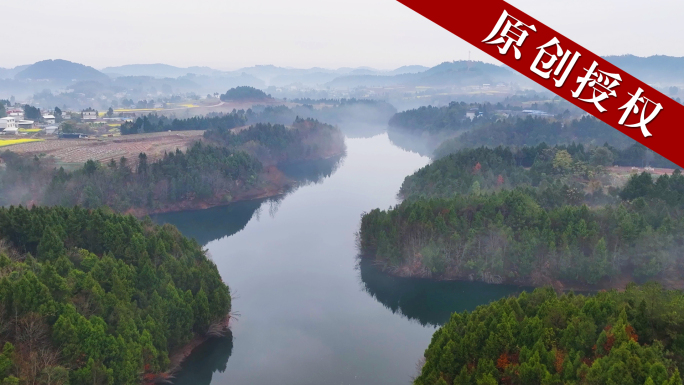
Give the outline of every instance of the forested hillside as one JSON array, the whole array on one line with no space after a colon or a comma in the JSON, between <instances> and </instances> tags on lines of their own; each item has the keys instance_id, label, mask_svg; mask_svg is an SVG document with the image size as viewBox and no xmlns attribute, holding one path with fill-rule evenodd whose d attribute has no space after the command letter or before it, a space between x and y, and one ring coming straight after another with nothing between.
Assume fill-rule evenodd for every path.
<instances>
[{"instance_id":1,"label":"forested hillside","mask_svg":"<svg viewBox=\"0 0 684 385\"><path fill-rule=\"evenodd\" d=\"M607 173L612 165L641 167L651 151L639 143L623 150L607 145L594 147L577 144L550 146L543 143L535 146L511 147L482 147L461 150L436 160L406 178L400 190L400 195L405 198L430 197L449 197L455 194L467 194L473 191L486 192L526 185L538 187L561 182L587 192L593 192L610 185L613 178ZM657 159L651 158L651 164L667 167L675 167L672 163L661 157Z\"/></svg>"},{"instance_id":2,"label":"forested hillside","mask_svg":"<svg viewBox=\"0 0 684 385\"><path fill-rule=\"evenodd\" d=\"M453 314L450 321L436 332L425 354L426 361L414 385L570 384L673 385L682 384L681 374L684 370L684 319L680 313L684 297L680 291L665 291L657 285L652 284L639 288L630 285L625 292L601 292L592 297L570 294L558 297L552 289L538 289L529 294L525 293L516 298L503 299L488 305L478 307L475 311Z\"/></svg>"},{"instance_id":3,"label":"forested hillside","mask_svg":"<svg viewBox=\"0 0 684 385\"><path fill-rule=\"evenodd\" d=\"M88 210L80 208L35 208L11 207L0 209L0 237L5 241L0 247L0 339L4 345L0 357L0 376L3 384L35 383L54 384L140 384L143 380L150 381L169 368L169 355L185 345L196 335L203 335L215 324L223 323L231 309L230 291L222 281L215 266L197 243L184 237L171 225L157 226L148 220L141 222L132 217L111 213L106 209Z\"/></svg>"},{"instance_id":4,"label":"forested hillside","mask_svg":"<svg viewBox=\"0 0 684 385\"><path fill-rule=\"evenodd\" d=\"M677 170L672 176L664 175L655 180L648 174L634 175L622 189L612 187L606 190L604 167L613 163L613 148L599 147L588 153L581 145L554 147L540 146L513 151L506 148L465 150L441 159L406 178L399 194L408 199L388 211L374 210L363 216L359 237L362 253L380 262L398 275L417 275L441 278L475 279L493 283L510 282L538 285L612 285L611 280L624 275L634 279L677 280L684 267L680 258L684 220L681 210L684 194L684 176Z\"/></svg>"}]
</instances>

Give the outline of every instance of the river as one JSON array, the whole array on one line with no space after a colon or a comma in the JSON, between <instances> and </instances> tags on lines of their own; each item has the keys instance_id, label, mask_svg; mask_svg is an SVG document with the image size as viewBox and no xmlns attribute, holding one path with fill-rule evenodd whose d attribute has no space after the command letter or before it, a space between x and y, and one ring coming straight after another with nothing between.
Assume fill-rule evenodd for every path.
<instances>
[{"instance_id":1,"label":"river","mask_svg":"<svg viewBox=\"0 0 684 385\"><path fill-rule=\"evenodd\" d=\"M231 323L231 333L223 338L211 340L192 353L175 380L174 384L227 384L330 385L409 384L437 326L447 321L451 312L467 310L519 291L517 287L465 282L444 282L388 276L365 261L359 261L355 240L362 213L378 207L385 209L397 203L396 194L404 178L429 162L428 158L399 148L391 143L386 133L369 138L347 138L347 154L343 158L314 165L292 165L284 168L285 172L310 182L278 199L243 202L205 210L155 215L154 221L174 224L186 235L205 245L234 297L233 308L238 318Z\"/></svg>"}]
</instances>

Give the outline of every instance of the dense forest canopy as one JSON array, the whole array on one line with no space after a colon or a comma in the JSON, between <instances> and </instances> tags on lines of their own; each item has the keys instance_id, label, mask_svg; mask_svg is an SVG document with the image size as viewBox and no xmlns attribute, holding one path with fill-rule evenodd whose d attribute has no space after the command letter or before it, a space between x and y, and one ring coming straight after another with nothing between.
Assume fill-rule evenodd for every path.
<instances>
[{"instance_id":1,"label":"dense forest canopy","mask_svg":"<svg viewBox=\"0 0 684 385\"><path fill-rule=\"evenodd\" d=\"M220 95L220 100L223 101L246 101L244 100L255 101L266 100L271 99L271 96L256 88L248 86L237 86L239 87L232 88L225 93Z\"/></svg>"},{"instance_id":2,"label":"dense forest canopy","mask_svg":"<svg viewBox=\"0 0 684 385\"><path fill-rule=\"evenodd\" d=\"M426 361L414 385L574 384L671 385L682 384L681 374L684 369L684 316L681 311L684 301L684 295L679 291L665 291L657 285L652 284L639 288L630 285L625 292L601 292L592 297L570 294L559 296L551 289L538 289L531 293L523 293L519 297L503 299L488 305L479 307L473 312L455 313L448 322L435 333L425 355Z\"/></svg>"},{"instance_id":3,"label":"dense forest canopy","mask_svg":"<svg viewBox=\"0 0 684 385\"><path fill-rule=\"evenodd\" d=\"M468 194L475 184L478 191L492 191L524 185L538 186L559 181L592 193L603 187L610 185L612 179L606 172L612 165L641 167L650 150L638 143L623 150L605 144L598 147L586 146L579 144L548 146L545 142L535 146L526 146L514 148L499 146L495 148L483 147L461 150L438 159L407 177L399 190L402 197L448 197L454 194ZM661 166L675 166L662 157L651 161Z\"/></svg>"},{"instance_id":4,"label":"dense forest canopy","mask_svg":"<svg viewBox=\"0 0 684 385\"><path fill-rule=\"evenodd\" d=\"M203 335L216 323L224 322L231 308L229 288L222 282L214 263L208 259L199 244L184 237L171 225L157 226L148 219L142 222L132 217L112 213L107 209L88 210L83 208L41 207L30 209L20 207L0 208L0 235L7 243L0 245L0 266L3 272L0 282L0 340L4 345L0 354L0 377L4 384L30 383L111 384L138 384L169 368L169 356L196 335Z\"/></svg>"}]
</instances>

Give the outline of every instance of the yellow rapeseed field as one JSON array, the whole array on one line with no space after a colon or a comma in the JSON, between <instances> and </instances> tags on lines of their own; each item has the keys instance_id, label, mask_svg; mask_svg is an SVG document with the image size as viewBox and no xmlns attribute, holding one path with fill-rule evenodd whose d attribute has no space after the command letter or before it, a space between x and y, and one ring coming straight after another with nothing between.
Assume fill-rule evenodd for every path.
<instances>
[{"instance_id":1,"label":"yellow rapeseed field","mask_svg":"<svg viewBox=\"0 0 684 385\"><path fill-rule=\"evenodd\" d=\"M17 131L21 132L28 133L34 133L39 132L42 130L39 128L32 128L30 129L20 129Z\"/></svg>"},{"instance_id":2,"label":"yellow rapeseed field","mask_svg":"<svg viewBox=\"0 0 684 385\"><path fill-rule=\"evenodd\" d=\"M27 138L17 139L4 139L0 138L0 147L8 146L16 144L27 143L41 141L43 141L43 139L31 139Z\"/></svg>"}]
</instances>

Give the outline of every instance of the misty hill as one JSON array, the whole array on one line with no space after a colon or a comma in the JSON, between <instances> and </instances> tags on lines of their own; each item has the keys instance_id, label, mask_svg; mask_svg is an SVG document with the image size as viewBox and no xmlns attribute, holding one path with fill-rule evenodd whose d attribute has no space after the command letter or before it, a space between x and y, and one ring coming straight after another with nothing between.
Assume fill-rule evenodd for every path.
<instances>
[{"instance_id":1,"label":"misty hill","mask_svg":"<svg viewBox=\"0 0 684 385\"><path fill-rule=\"evenodd\" d=\"M108 76L92 67L81 64L59 59L57 60L47 60L38 62L27 67L15 75L15 79L21 80L32 79L42 79L62 81L70 81L74 80L79 81L109 81Z\"/></svg>"},{"instance_id":2,"label":"misty hill","mask_svg":"<svg viewBox=\"0 0 684 385\"><path fill-rule=\"evenodd\" d=\"M661 55L646 57L639 57L632 55L624 55L620 56L607 56L603 58L641 80L650 83L664 83L664 85L677 84L684 84L684 57L674 57Z\"/></svg>"},{"instance_id":3,"label":"misty hill","mask_svg":"<svg viewBox=\"0 0 684 385\"><path fill-rule=\"evenodd\" d=\"M189 74L215 76L219 75L223 72L207 67L196 66L183 68L165 64L158 63L156 64L135 64L112 67L107 67L101 70L104 73L114 77L123 76L147 76L159 78L176 78Z\"/></svg>"},{"instance_id":4,"label":"misty hill","mask_svg":"<svg viewBox=\"0 0 684 385\"><path fill-rule=\"evenodd\" d=\"M341 76L326 84L327 86L349 88L364 86L420 85L427 86L459 86L489 84L494 84L499 82L522 81L522 76L504 67L482 62L456 61L454 62L446 62L421 72L413 73L403 73L392 76L380 75L363 75Z\"/></svg>"},{"instance_id":5,"label":"misty hill","mask_svg":"<svg viewBox=\"0 0 684 385\"><path fill-rule=\"evenodd\" d=\"M341 76L390 76L411 73L421 72L430 69L427 67L416 65L403 66L391 71L386 71L375 69L368 67L361 67L357 68L343 67L336 69L330 69L315 67L307 69L287 68L270 65L259 65L255 66L242 68L232 72L248 74L264 80L269 86L283 86L298 83L307 86L313 86L326 84Z\"/></svg>"},{"instance_id":6,"label":"misty hill","mask_svg":"<svg viewBox=\"0 0 684 385\"><path fill-rule=\"evenodd\" d=\"M220 94L220 101L227 101L250 100L254 101L267 100L272 98L268 95L262 91L258 89L252 87L246 86L239 86L229 90L224 94Z\"/></svg>"},{"instance_id":7,"label":"misty hill","mask_svg":"<svg viewBox=\"0 0 684 385\"><path fill-rule=\"evenodd\" d=\"M21 65L23 66L19 66L12 68L0 68L0 79L10 79L14 78L15 75L20 72L27 68L30 65Z\"/></svg>"}]
</instances>

